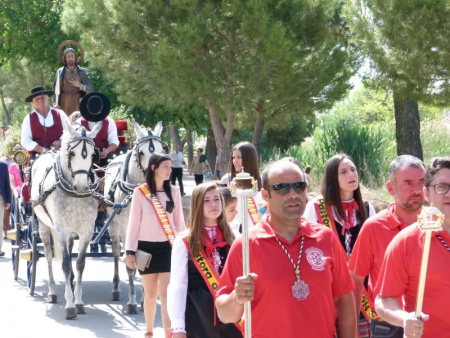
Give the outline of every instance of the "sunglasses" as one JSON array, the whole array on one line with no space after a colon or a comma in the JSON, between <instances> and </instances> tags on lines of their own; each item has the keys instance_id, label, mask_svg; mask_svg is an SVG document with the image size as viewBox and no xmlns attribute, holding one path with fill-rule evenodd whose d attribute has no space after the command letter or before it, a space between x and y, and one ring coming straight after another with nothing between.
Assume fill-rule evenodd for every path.
<instances>
[{"instance_id":1,"label":"sunglasses","mask_svg":"<svg viewBox=\"0 0 450 338\"><path fill-rule=\"evenodd\" d=\"M276 192L277 194L284 195L288 194L292 187L296 193L299 193L305 191L307 184L306 182L296 182L294 183L278 183L267 187L266 190L272 190Z\"/></svg>"}]
</instances>

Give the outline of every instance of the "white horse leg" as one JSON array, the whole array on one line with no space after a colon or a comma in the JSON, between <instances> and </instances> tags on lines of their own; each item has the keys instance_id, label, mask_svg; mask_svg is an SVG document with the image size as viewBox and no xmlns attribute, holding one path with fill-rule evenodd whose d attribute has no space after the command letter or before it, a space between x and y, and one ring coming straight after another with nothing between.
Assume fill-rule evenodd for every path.
<instances>
[{"instance_id":1,"label":"white horse leg","mask_svg":"<svg viewBox=\"0 0 450 338\"><path fill-rule=\"evenodd\" d=\"M74 319L78 316L73 302L73 296L71 278L72 272L73 274L72 267L71 255L68 246L68 235L60 233L58 235L59 244L61 249L62 257L62 268L65 278L65 297L66 303L65 307L66 315L66 319Z\"/></svg>"},{"instance_id":2,"label":"white horse leg","mask_svg":"<svg viewBox=\"0 0 450 338\"><path fill-rule=\"evenodd\" d=\"M120 242L119 238L115 236L111 236L112 245L112 249L114 260L114 272L113 281L112 300L115 301L120 301L121 290L120 289L119 265L121 247L120 246Z\"/></svg>"},{"instance_id":3,"label":"white horse leg","mask_svg":"<svg viewBox=\"0 0 450 338\"><path fill-rule=\"evenodd\" d=\"M74 292L76 309L78 314L85 314L84 304L82 300L82 278L85 267L86 257L86 251L92 237L92 230L82 237L80 234L79 246L79 250L78 257L76 261L76 267L77 271L76 282Z\"/></svg>"},{"instance_id":4,"label":"white horse leg","mask_svg":"<svg viewBox=\"0 0 450 338\"><path fill-rule=\"evenodd\" d=\"M48 283L48 289L47 302L52 303L56 303L57 301L56 289L55 284L52 266L53 252L51 242L51 229L42 223L39 228L39 232L41 240L44 245L45 258L47 262L49 280Z\"/></svg>"},{"instance_id":5,"label":"white horse leg","mask_svg":"<svg viewBox=\"0 0 450 338\"><path fill-rule=\"evenodd\" d=\"M128 314L137 314L137 309L136 294L134 282L134 278L135 276L136 270L130 269L126 266L128 276L129 286L129 294L128 292L129 299L127 305L128 310Z\"/></svg>"}]
</instances>

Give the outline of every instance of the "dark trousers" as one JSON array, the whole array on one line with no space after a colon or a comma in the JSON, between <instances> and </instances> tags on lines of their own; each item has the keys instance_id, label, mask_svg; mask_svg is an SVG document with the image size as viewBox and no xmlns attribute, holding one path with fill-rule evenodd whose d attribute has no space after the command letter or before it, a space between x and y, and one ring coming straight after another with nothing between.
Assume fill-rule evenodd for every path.
<instances>
[{"instance_id":1,"label":"dark trousers","mask_svg":"<svg viewBox=\"0 0 450 338\"><path fill-rule=\"evenodd\" d=\"M374 320L372 320L371 323L371 330L372 338L403 338L403 335L404 331L402 327L395 326L388 323Z\"/></svg>"},{"instance_id":2,"label":"dark trousers","mask_svg":"<svg viewBox=\"0 0 450 338\"><path fill-rule=\"evenodd\" d=\"M183 169L182 167L176 168L178 167L172 167L171 180L171 184L174 185L175 185L176 180L178 180L178 183L180 187L180 191L183 196L184 192L184 189L182 179L183 173Z\"/></svg>"},{"instance_id":3,"label":"dark trousers","mask_svg":"<svg viewBox=\"0 0 450 338\"><path fill-rule=\"evenodd\" d=\"M202 183L203 183L203 174L198 174L200 175L194 174L194 177L196 185L198 185Z\"/></svg>"}]
</instances>

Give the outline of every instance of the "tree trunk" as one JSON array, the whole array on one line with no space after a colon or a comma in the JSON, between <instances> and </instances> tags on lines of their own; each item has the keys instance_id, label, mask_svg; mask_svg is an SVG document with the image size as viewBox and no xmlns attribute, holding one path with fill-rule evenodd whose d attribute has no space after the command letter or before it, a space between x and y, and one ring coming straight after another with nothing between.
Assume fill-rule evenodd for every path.
<instances>
[{"instance_id":1,"label":"tree trunk","mask_svg":"<svg viewBox=\"0 0 450 338\"><path fill-rule=\"evenodd\" d=\"M408 98L398 97L394 92L394 103L396 127L397 154L400 155L406 154L415 156L423 161L423 152L420 137L420 121L417 101Z\"/></svg>"},{"instance_id":2,"label":"tree trunk","mask_svg":"<svg viewBox=\"0 0 450 338\"><path fill-rule=\"evenodd\" d=\"M173 148L175 144L178 144L180 148L180 150L182 150L182 146L178 130L178 127L175 125L171 124L168 129L169 131L171 143L171 149L169 149L169 153L173 151Z\"/></svg>"},{"instance_id":3,"label":"tree trunk","mask_svg":"<svg viewBox=\"0 0 450 338\"><path fill-rule=\"evenodd\" d=\"M232 109L228 109L226 113L226 127L225 129L220 118L219 109L210 98L205 98L208 109L217 149L217 158L215 170L220 170L220 175L223 176L227 172L230 155L230 145L233 128L234 117Z\"/></svg>"},{"instance_id":4,"label":"tree trunk","mask_svg":"<svg viewBox=\"0 0 450 338\"><path fill-rule=\"evenodd\" d=\"M193 129L189 129L186 134L187 144L187 152L188 164L188 168L190 168L193 160L193 156L194 148L193 150L194 140L194 132L191 130Z\"/></svg>"},{"instance_id":5,"label":"tree trunk","mask_svg":"<svg viewBox=\"0 0 450 338\"><path fill-rule=\"evenodd\" d=\"M0 90L0 97L2 105L3 110L5 115L7 124L8 126L11 125L11 117L6 105L3 94L3 92L4 91Z\"/></svg>"},{"instance_id":6,"label":"tree trunk","mask_svg":"<svg viewBox=\"0 0 450 338\"><path fill-rule=\"evenodd\" d=\"M253 144L256 148L258 152L259 155L260 153L261 142L265 124L261 117L259 113L257 113L256 116L256 120L254 125L254 129L252 137L252 142Z\"/></svg>"},{"instance_id":7,"label":"tree trunk","mask_svg":"<svg viewBox=\"0 0 450 338\"><path fill-rule=\"evenodd\" d=\"M211 126L209 126L208 129L208 133L206 143L205 155L207 156L208 162L210 166L211 170L214 170L216 164L217 152L217 148L214 135L213 130ZM213 172L212 174L214 175L217 173Z\"/></svg>"}]
</instances>

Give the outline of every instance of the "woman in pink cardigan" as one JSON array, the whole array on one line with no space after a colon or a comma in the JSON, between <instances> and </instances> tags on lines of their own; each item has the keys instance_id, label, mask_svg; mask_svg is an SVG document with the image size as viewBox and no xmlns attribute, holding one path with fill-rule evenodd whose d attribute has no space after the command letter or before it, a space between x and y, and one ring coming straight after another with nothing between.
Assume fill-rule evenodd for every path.
<instances>
[{"instance_id":1,"label":"woman in pink cardigan","mask_svg":"<svg viewBox=\"0 0 450 338\"><path fill-rule=\"evenodd\" d=\"M171 256L172 246L176 235L185 229L185 224L182 206L181 194L178 187L170 185L171 163L170 157L164 154L153 154L150 158L146 176L146 182L136 188L133 193L125 247L126 251L126 263L129 268L135 269L135 254L138 249L153 254L149 267L139 272L141 276L144 290L144 312L147 330L145 337L153 337L153 328L156 311L156 304L158 293L160 298L163 326L167 337L171 326L167 310L167 288L170 277Z\"/></svg>"}]
</instances>

